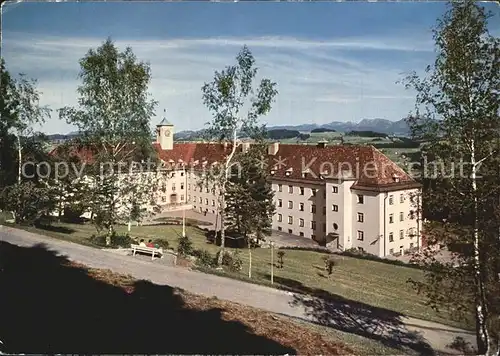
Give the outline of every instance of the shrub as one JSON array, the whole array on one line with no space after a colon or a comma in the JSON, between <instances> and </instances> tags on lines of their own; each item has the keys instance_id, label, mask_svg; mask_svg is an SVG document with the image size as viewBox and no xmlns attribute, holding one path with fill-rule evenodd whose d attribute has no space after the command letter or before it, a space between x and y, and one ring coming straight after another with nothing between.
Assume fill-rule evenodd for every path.
<instances>
[{"instance_id":1,"label":"shrub","mask_svg":"<svg viewBox=\"0 0 500 356\"><path fill-rule=\"evenodd\" d=\"M169 244L168 240L164 239L157 238L152 240L152 243L160 247L160 248L167 249L169 248Z\"/></svg>"},{"instance_id":2,"label":"shrub","mask_svg":"<svg viewBox=\"0 0 500 356\"><path fill-rule=\"evenodd\" d=\"M279 265L279 268L283 268L284 264L284 260L283 260L285 253L284 251L278 251L277 253Z\"/></svg>"},{"instance_id":3,"label":"shrub","mask_svg":"<svg viewBox=\"0 0 500 356\"><path fill-rule=\"evenodd\" d=\"M110 247L115 248L124 247L128 247L135 242L127 233L123 234L113 232L111 235L111 244L106 246L106 240L107 234L95 234L91 235L89 239L92 244L103 247Z\"/></svg>"},{"instance_id":4,"label":"shrub","mask_svg":"<svg viewBox=\"0 0 500 356\"><path fill-rule=\"evenodd\" d=\"M217 261L215 260L213 255L208 252L207 250L201 249L202 250L195 249L193 252L193 256L197 257L198 264L201 266L208 267L213 267L216 263Z\"/></svg>"},{"instance_id":5,"label":"shrub","mask_svg":"<svg viewBox=\"0 0 500 356\"><path fill-rule=\"evenodd\" d=\"M236 250L232 259L232 262L229 268L231 271L236 272L241 270L243 265L243 262L240 256L240 252L237 250Z\"/></svg>"},{"instance_id":6,"label":"shrub","mask_svg":"<svg viewBox=\"0 0 500 356\"><path fill-rule=\"evenodd\" d=\"M187 237L189 236L179 237L178 250L178 254L181 256L187 256L192 254L193 252L192 241Z\"/></svg>"},{"instance_id":7,"label":"shrub","mask_svg":"<svg viewBox=\"0 0 500 356\"><path fill-rule=\"evenodd\" d=\"M308 251L324 253L330 254L332 252L326 248L327 247L317 246L306 247L298 246L292 246L286 247L288 246L283 246L278 248L280 249L278 250L295 250Z\"/></svg>"},{"instance_id":8,"label":"shrub","mask_svg":"<svg viewBox=\"0 0 500 356\"><path fill-rule=\"evenodd\" d=\"M240 253L237 249L234 254L224 249L224 253L222 259L222 266L228 267L229 270L234 272L239 271L241 270L243 262L242 261L240 257ZM216 255L214 260L216 265L221 251L219 250Z\"/></svg>"},{"instance_id":9,"label":"shrub","mask_svg":"<svg viewBox=\"0 0 500 356\"><path fill-rule=\"evenodd\" d=\"M334 256L326 256L324 257L325 267L326 272L327 270L328 275L331 275L333 272L333 267L334 267L336 262L335 261L333 257Z\"/></svg>"},{"instance_id":10,"label":"shrub","mask_svg":"<svg viewBox=\"0 0 500 356\"><path fill-rule=\"evenodd\" d=\"M84 220L80 217L84 212L85 208L81 205L75 204L71 204L73 205L66 206L64 209L63 215L61 216L61 220L68 223L80 223Z\"/></svg>"}]
</instances>

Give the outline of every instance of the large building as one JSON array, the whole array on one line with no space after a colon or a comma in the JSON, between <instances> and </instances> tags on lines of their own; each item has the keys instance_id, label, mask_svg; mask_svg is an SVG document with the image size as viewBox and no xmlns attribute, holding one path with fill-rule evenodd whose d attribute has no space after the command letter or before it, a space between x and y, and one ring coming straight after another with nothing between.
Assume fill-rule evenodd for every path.
<instances>
[{"instance_id":1,"label":"large building","mask_svg":"<svg viewBox=\"0 0 500 356\"><path fill-rule=\"evenodd\" d=\"M369 145L340 145L328 146L324 141L314 145L296 145L274 142L269 144L267 160L269 169L269 175L275 195L276 212L272 224L272 229L326 243L334 249L345 250L354 248L382 257L394 254L400 254L420 247L421 222L417 213L417 197L421 186L398 166L378 150ZM202 170L216 162L221 163L230 151L230 146L212 143L175 143L173 139L174 126L165 119L157 126L157 138L154 144L160 158L170 169L166 186L158 197L158 203L166 210L183 205L205 214L217 214L217 191L208 187L202 187L198 184ZM237 148L245 151L250 143L244 143Z\"/></svg>"}]
</instances>

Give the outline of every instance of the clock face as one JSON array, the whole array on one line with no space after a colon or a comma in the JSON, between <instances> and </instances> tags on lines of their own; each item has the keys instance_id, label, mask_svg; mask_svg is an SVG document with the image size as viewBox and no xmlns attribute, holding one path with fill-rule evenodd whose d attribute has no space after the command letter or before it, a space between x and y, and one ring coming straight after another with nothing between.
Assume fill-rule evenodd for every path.
<instances>
[{"instance_id":1,"label":"clock face","mask_svg":"<svg viewBox=\"0 0 500 356\"><path fill-rule=\"evenodd\" d=\"M166 130L165 132L165 136L168 137L170 136L170 130Z\"/></svg>"}]
</instances>

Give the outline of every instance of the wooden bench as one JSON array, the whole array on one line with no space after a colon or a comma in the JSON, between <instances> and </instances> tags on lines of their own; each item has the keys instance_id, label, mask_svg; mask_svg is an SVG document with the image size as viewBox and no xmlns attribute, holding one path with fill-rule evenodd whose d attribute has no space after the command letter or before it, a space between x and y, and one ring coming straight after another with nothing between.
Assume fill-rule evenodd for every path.
<instances>
[{"instance_id":1,"label":"wooden bench","mask_svg":"<svg viewBox=\"0 0 500 356\"><path fill-rule=\"evenodd\" d=\"M135 256L136 252L140 252L153 255L152 256L152 260L154 260L155 255L160 256L160 258L163 258L163 249L161 248L150 247L137 245L135 244L131 244L131 247L133 252L133 256Z\"/></svg>"}]
</instances>

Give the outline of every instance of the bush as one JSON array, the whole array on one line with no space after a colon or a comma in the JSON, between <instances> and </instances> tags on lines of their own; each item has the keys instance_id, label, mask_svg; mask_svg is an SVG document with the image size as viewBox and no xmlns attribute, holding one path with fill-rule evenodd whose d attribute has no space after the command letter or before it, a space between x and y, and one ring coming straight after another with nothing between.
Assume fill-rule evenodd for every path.
<instances>
[{"instance_id":1,"label":"bush","mask_svg":"<svg viewBox=\"0 0 500 356\"><path fill-rule=\"evenodd\" d=\"M283 260L285 253L286 252L278 250L280 251L277 252L277 253L279 265L279 268L283 268L284 264L284 258Z\"/></svg>"},{"instance_id":2,"label":"bush","mask_svg":"<svg viewBox=\"0 0 500 356\"><path fill-rule=\"evenodd\" d=\"M360 251L356 249L350 249L343 252L339 252L335 254L351 257L369 260L389 264L407 267L411 268L422 269L422 267L416 264L412 263L407 263L399 260L395 260L379 257L375 255Z\"/></svg>"},{"instance_id":3,"label":"bush","mask_svg":"<svg viewBox=\"0 0 500 356\"><path fill-rule=\"evenodd\" d=\"M198 261L197 259L199 265L205 267L213 267L215 266L217 261L216 260L213 255L208 252L207 250L201 249L202 250L195 249L193 252L193 256L197 257Z\"/></svg>"},{"instance_id":4,"label":"bush","mask_svg":"<svg viewBox=\"0 0 500 356\"><path fill-rule=\"evenodd\" d=\"M61 220L68 223L81 223L83 220L81 216L84 212L84 207L80 205L74 204L75 205L66 206L64 209L63 216L61 216Z\"/></svg>"},{"instance_id":5,"label":"bush","mask_svg":"<svg viewBox=\"0 0 500 356\"><path fill-rule=\"evenodd\" d=\"M103 247L110 247L114 248L125 247L130 247L130 243L131 244L135 242L128 234L129 233L121 234L114 232L111 235L111 244L106 246L106 240L107 234L94 234L89 238L90 242L96 245Z\"/></svg>"},{"instance_id":6,"label":"bush","mask_svg":"<svg viewBox=\"0 0 500 356\"><path fill-rule=\"evenodd\" d=\"M222 259L222 266L226 266L229 270L233 272L240 271L243 263L239 255L240 254L238 250L235 251L234 255L229 252L230 251L224 250L224 253ZM222 252L219 250L216 255L214 261L217 263L219 257Z\"/></svg>"},{"instance_id":7,"label":"bush","mask_svg":"<svg viewBox=\"0 0 500 356\"><path fill-rule=\"evenodd\" d=\"M326 256L324 257L325 267L326 272L327 270L328 275L331 275L333 272L333 267L334 267L336 263L333 257L334 256Z\"/></svg>"},{"instance_id":8,"label":"bush","mask_svg":"<svg viewBox=\"0 0 500 356\"><path fill-rule=\"evenodd\" d=\"M193 251L192 242L188 237L189 236L179 237L178 250L178 254L181 256L185 256L192 255Z\"/></svg>"},{"instance_id":9,"label":"bush","mask_svg":"<svg viewBox=\"0 0 500 356\"><path fill-rule=\"evenodd\" d=\"M281 250L295 250L308 251L324 253L330 254L332 252L329 250L325 247L320 246L312 247L314 246L309 247L295 246L283 246L278 248Z\"/></svg>"},{"instance_id":10,"label":"bush","mask_svg":"<svg viewBox=\"0 0 500 356\"><path fill-rule=\"evenodd\" d=\"M152 243L158 246L163 249L167 249L169 248L169 244L168 240L164 239L161 239L157 238L152 240Z\"/></svg>"}]
</instances>

